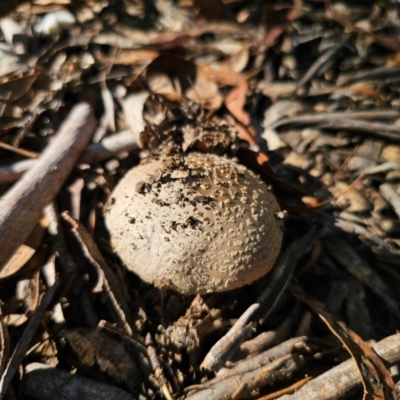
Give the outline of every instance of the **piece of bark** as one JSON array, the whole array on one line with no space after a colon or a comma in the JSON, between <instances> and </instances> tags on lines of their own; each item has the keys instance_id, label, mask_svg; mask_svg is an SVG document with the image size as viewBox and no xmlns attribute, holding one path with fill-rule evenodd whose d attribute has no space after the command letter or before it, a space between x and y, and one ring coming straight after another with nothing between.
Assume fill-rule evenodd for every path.
<instances>
[{"instance_id":1,"label":"piece of bark","mask_svg":"<svg viewBox=\"0 0 400 400\"><path fill-rule=\"evenodd\" d=\"M88 104L82 103L73 108L67 118L61 126L54 140L44 151L33 168L14 186L0 199L0 235L2 239L0 243L0 270L21 244L25 241L37 222L44 207L53 200L87 144L92 134L96 124L91 108Z\"/></svg>"}]
</instances>

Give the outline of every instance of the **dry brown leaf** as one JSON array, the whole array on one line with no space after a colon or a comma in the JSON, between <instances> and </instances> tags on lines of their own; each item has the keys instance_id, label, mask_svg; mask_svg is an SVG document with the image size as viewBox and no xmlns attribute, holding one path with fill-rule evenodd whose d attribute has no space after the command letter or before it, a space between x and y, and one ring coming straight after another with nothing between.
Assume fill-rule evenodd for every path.
<instances>
[{"instance_id":1,"label":"dry brown leaf","mask_svg":"<svg viewBox=\"0 0 400 400\"><path fill-rule=\"evenodd\" d=\"M251 126L247 126L247 127L242 124L238 122L236 122L235 126L238 132L238 137L242 140L246 141L251 146L257 146L256 136L256 132L254 128Z\"/></svg>"},{"instance_id":2,"label":"dry brown leaf","mask_svg":"<svg viewBox=\"0 0 400 400\"><path fill-rule=\"evenodd\" d=\"M128 49L126 50L122 50L118 55L113 61L114 64L129 65L145 65L152 61L159 55L159 51L148 49Z\"/></svg>"},{"instance_id":3,"label":"dry brown leaf","mask_svg":"<svg viewBox=\"0 0 400 400\"><path fill-rule=\"evenodd\" d=\"M364 84L359 83L361 84L355 84L349 87L348 89L357 94L367 97L375 98L377 101L377 105L384 105L384 100L381 93L375 88L372 87ZM345 89L347 88L342 88Z\"/></svg>"},{"instance_id":4,"label":"dry brown leaf","mask_svg":"<svg viewBox=\"0 0 400 400\"><path fill-rule=\"evenodd\" d=\"M229 64L229 62L225 62L219 64L218 70L209 65L203 65L199 68L207 75L209 79L223 86L235 86L239 85L243 78L239 73L235 72Z\"/></svg>"},{"instance_id":5,"label":"dry brown leaf","mask_svg":"<svg viewBox=\"0 0 400 400\"><path fill-rule=\"evenodd\" d=\"M27 270L24 267L31 258L32 258L43 239L45 232L46 226L46 222L43 218L38 225L34 229L26 241L25 241L8 261L5 265L3 270L0 273L0 280L8 278L14 275L23 269L23 271ZM42 258L43 254L39 257Z\"/></svg>"},{"instance_id":6,"label":"dry brown leaf","mask_svg":"<svg viewBox=\"0 0 400 400\"><path fill-rule=\"evenodd\" d=\"M218 109L222 103L222 96L219 91L217 84L209 79L194 63L173 56L163 55L158 57L147 67L146 76L147 83L151 91L154 93L162 95L172 101L181 101L184 97L199 104L208 109Z\"/></svg>"},{"instance_id":7,"label":"dry brown leaf","mask_svg":"<svg viewBox=\"0 0 400 400\"><path fill-rule=\"evenodd\" d=\"M397 53L391 54L387 57L385 65L387 68L391 68L400 66L400 52L395 52Z\"/></svg>"},{"instance_id":8,"label":"dry brown leaf","mask_svg":"<svg viewBox=\"0 0 400 400\"><path fill-rule=\"evenodd\" d=\"M3 76L1 79L2 83L0 83L0 100L7 101L14 101L18 99L28 92L33 84L40 74L42 72L38 69L35 69L33 72L31 71L21 77L14 77L13 75Z\"/></svg>"},{"instance_id":9,"label":"dry brown leaf","mask_svg":"<svg viewBox=\"0 0 400 400\"><path fill-rule=\"evenodd\" d=\"M248 85L247 81L243 80L237 87L236 87L231 90L225 99L225 105L231 113L239 122L245 126L247 126L251 123L249 114L245 110L244 112L244 107L246 103L247 94L248 90Z\"/></svg>"},{"instance_id":10,"label":"dry brown leaf","mask_svg":"<svg viewBox=\"0 0 400 400\"><path fill-rule=\"evenodd\" d=\"M9 277L15 274L25 265L28 260L32 257L36 250L33 248L24 244L22 244L19 248L5 265L3 270L0 273L0 279L4 279Z\"/></svg>"}]
</instances>

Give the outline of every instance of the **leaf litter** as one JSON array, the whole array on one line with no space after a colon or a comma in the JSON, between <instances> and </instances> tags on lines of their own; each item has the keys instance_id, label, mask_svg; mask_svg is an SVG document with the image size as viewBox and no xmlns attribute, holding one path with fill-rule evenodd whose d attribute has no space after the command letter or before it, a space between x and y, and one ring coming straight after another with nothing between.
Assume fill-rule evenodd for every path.
<instances>
[{"instance_id":1,"label":"leaf litter","mask_svg":"<svg viewBox=\"0 0 400 400\"><path fill-rule=\"evenodd\" d=\"M277 2L185 0L74 2L66 0L0 4L0 214L1 251L0 260L0 398L53 399L63 394L69 398L96 398L169 399L224 398L241 399L349 399L396 398L400 385L395 366L399 361L399 313L400 197L399 58L400 42L396 35L400 21L400 6L395 2L362 1L350 2L298 0ZM101 212L114 186L126 171L150 155L173 150L177 142L183 151L215 152L236 157L270 184L281 205L286 231L281 255L271 275L234 292L187 297L153 288L126 271L112 251ZM64 132L73 132L73 140L63 141Z\"/></svg>"}]
</instances>

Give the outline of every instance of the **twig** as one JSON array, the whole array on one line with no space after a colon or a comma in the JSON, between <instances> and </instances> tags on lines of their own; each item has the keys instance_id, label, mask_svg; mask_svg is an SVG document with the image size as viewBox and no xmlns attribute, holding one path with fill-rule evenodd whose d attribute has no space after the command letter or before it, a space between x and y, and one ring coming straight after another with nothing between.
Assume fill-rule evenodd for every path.
<instances>
[{"instance_id":1,"label":"twig","mask_svg":"<svg viewBox=\"0 0 400 400\"><path fill-rule=\"evenodd\" d=\"M56 292L60 285L58 280L46 293L26 327L23 334L18 343L9 361L0 381L0 399L3 399L6 393L8 387L14 375L22 361L38 328L44 314L53 299Z\"/></svg>"},{"instance_id":2,"label":"twig","mask_svg":"<svg viewBox=\"0 0 400 400\"><path fill-rule=\"evenodd\" d=\"M275 122L270 128L273 129L285 125L293 124L308 125L313 124L322 123L328 120L354 119L355 120L396 120L399 116L399 112L392 110L369 110L367 111L355 111L351 112L347 111L343 112L323 113L307 114L298 115L291 117L281 119Z\"/></svg>"},{"instance_id":3,"label":"twig","mask_svg":"<svg viewBox=\"0 0 400 400\"><path fill-rule=\"evenodd\" d=\"M38 157L38 154L34 152L20 148L13 146L3 142L0 142L0 148L1 148L22 156L25 157L35 159Z\"/></svg>"},{"instance_id":4,"label":"twig","mask_svg":"<svg viewBox=\"0 0 400 400\"><path fill-rule=\"evenodd\" d=\"M215 371L220 370L231 356L244 341L249 338L249 335L254 328L253 324L248 324L248 322L260 305L256 303L250 306L242 315L224 337L217 342L206 356L201 365L200 368L211 369Z\"/></svg>"},{"instance_id":5,"label":"twig","mask_svg":"<svg viewBox=\"0 0 400 400\"><path fill-rule=\"evenodd\" d=\"M212 380L213 384L228 377L252 371L262 366L266 365L283 357L294 353L294 352L298 353L301 351L305 353L309 353L315 349L327 345L327 339L321 339L304 336L302 337L295 337L287 340L267 350L256 356L247 359L236 364L233 368L221 370L217 375L217 377ZM211 381L204 384L204 385L208 385Z\"/></svg>"},{"instance_id":6,"label":"twig","mask_svg":"<svg viewBox=\"0 0 400 400\"><path fill-rule=\"evenodd\" d=\"M79 311L81 316L86 322L87 326L95 327L98 323L98 319L93 305L92 298L88 293L88 289L84 283L81 275L77 273L79 266L72 256L66 242L64 228L60 220L60 216L55 204L53 202L45 207L43 213L49 222L48 233L55 238L55 249L58 255L60 271L63 281L60 297L68 293L68 297L79 299Z\"/></svg>"},{"instance_id":7,"label":"twig","mask_svg":"<svg viewBox=\"0 0 400 400\"><path fill-rule=\"evenodd\" d=\"M5 183L10 183L15 181L19 179L25 172L29 170L38 163L38 159L28 159L26 160L18 161L12 164L0 167L0 183L4 184Z\"/></svg>"},{"instance_id":8,"label":"twig","mask_svg":"<svg viewBox=\"0 0 400 400\"><path fill-rule=\"evenodd\" d=\"M293 394L279 397L280 400L318 400L322 398L325 400L336 400L347 397L351 393L358 387L361 387L361 377L353 359L349 359L314 379L299 389ZM382 358L391 365L400 362L400 332L382 340L372 347L378 354Z\"/></svg>"},{"instance_id":9,"label":"twig","mask_svg":"<svg viewBox=\"0 0 400 400\"><path fill-rule=\"evenodd\" d=\"M282 119L276 122L271 128L273 129L285 125L311 125L323 129L346 130L363 132L387 138L396 141L400 141L400 127L386 123L365 121L371 118L364 115L362 120L350 115L347 113L327 114L322 114L303 115L295 117Z\"/></svg>"},{"instance_id":10,"label":"twig","mask_svg":"<svg viewBox=\"0 0 400 400\"><path fill-rule=\"evenodd\" d=\"M278 396L280 396L284 394L293 392L314 378L312 376L308 376L296 382L288 387L285 388L269 394L261 397L257 400L274 400L278 398Z\"/></svg>"},{"instance_id":11,"label":"twig","mask_svg":"<svg viewBox=\"0 0 400 400\"><path fill-rule=\"evenodd\" d=\"M395 67L391 68L385 67L379 67L375 68L367 69L340 75L337 83L341 86L347 85L358 81L362 81L378 79L390 77L394 77L398 78L400 73L400 67Z\"/></svg>"},{"instance_id":12,"label":"twig","mask_svg":"<svg viewBox=\"0 0 400 400\"><path fill-rule=\"evenodd\" d=\"M138 149L139 146L132 132L127 129L116 134L104 138L100 143L90 144L79 159L79 162L90 163L102 161L115 155L122 152L129 152ZM36 165L38 161L30 159L31 160L24 160L16 162L12 164L0 167L0 183L10 183L17 180L25 173Z\"/></svg>"},{"instance_id":13,"label":"twig","mask_svg":"<svg viewBox=\"0 0 400 400\"><path fill-rule=\"evenodd\" d=\"M96 124L92 111L89 105L82 103L74 107L60 128L54 140L45 150L33 168L13 187L0 199L0 245L0 270L29 235L39 218L43 208L53 200L88 142Z\"/></svg>"},{"instance_id":14,"label":"twig","mask_svg":"<svg viewBox=\"0 0 400 400\"><path fill-rule=\"evenodd\" d=\"M340 229L346 232L357 235L362 241L370 245L373 251L378 254L382 254L391 255L396 257L400 256L400 251L387 242L382 239L369 231L364 227L355 223L336 218L334 221L335 226ZM331 218L330 216L324 215L324 217Z\"/></svg>"},{"instance_id":15,"label":"twig","mask_svg":"<svg viewBox=\"0 0 400 400\"><path fill-rule=\"evenodd\" d=\"M334 45L333 47L327 50L322 54L318 58L310 67L304 75L296 85L296 90L297 90L310 81L327 62L341 49L342 45Z\"/></svg>"},{"instance_id":16,"label":"twig","mask_svg":"<svg viewBox=\"0 0 400 400\"><path fill-rule=\"evenodd\" d=\"M90 235L81 223L73 218L65 211L61 215L64 220L71 226L72 233L78 242L85 256L94 268L95 268L104 290L107 293L111 306L119 327L125 331L131 337L133 333L130 323L133 319L128 304L128 295L122 286L119 280L107 264L101 254L96 244Z\"/></svg>"},{"instance_id":17,"label":"twig","mask_svg":"<svg viewBox=\"0 0 400 400\"><path fill-rule=\"evenodd\" d=\"M55 260L56 257L54 253L50 255L50 256L47 262L42 266L41 270L43 278L48 288L55 284L57 278L57 274ZM66 321L64 316L63 309L60 302L57 302L53 307L51 317L51 319L57 327L61 327L65 325Z\"/></svg>"},{"instance_id":18,"label":"twig","mask_svg":"<svg viewBox=\"0 0 400 400\"><path fill-rule=\"evenodd\" d=\"M400 319L399 305L397 300L393 297L387 284L367 261L357 253L357 251L350 246L346 245L346 241L338 235L333 236L325 244L325 248L328 254L359 281L369 287L373 293L383 300L391 312Z\"/></svg>"},{"instance_id":19,"label":"twig","mask_svg":"<svg viewBox=\"0 0 400 400\"><path fill-rule=\"evenodd\" d=\"M398 217L400 218L400 197L398 194L390 184L385 183L380 185L379 189L380 193L382 196L393 208Z\"/></svg>"},{"instance_id":20,"label":"twig","mask_svg":"<svg viewBox=\"0 0 400 400\"><path fill-rule=\"evenodd\" d=\"M400 170L400 163L392 162L386 162L379 165L366 169L363 173L365 175L372 175L381 173L385 173L394 170Z\"/></svg>"},{"instance_id":21,"label":"twig","mask_svg":"<svg viewBox=\"0 0 400 400\"><path fill-rule=\"evenodd\" d=\"M160 390L166 400L173 400L171 393L171 387L169 382L165 377L161 363L158 359L156 351L151 342L147 349L150 363L154 373L156 380L157 384L160 388Z\"/></svg>"},{"instance_id":22,"label":"twig","mask_svg":"<svg viewBox=\"0 0 400 400\"><path fill-rule=\"evenodd\" d=\"M276 344L281 343L287 338L297 319L300 307L298 301L293 309L280 325L273 331L263 332L254 338L243 343L240 346L231 358L232 362L246 359L257 355Z\"/></svg>"},{"instance_id":23,"label":"twig","mask_svg":"<svg viewBox=\"0 0 400 400\"><path fill-rule=\"evenodd\" d=\"M123 152L129 152L138 149L139 145L135 136L130 130L125 130L120 132L104 138L101 142L89 145L87 149L83 154L80 161L87 163L91 163L95 161L101 161L116 155L117 154Z\"/></svg>"},{"instance_id":24,"label":"twig","mask_svg":"<svg viewBox=\"0 0 400 400\"><path fill-rule=\"evenodd\" d=\"M264 315L260 316L259 323L263 323L274 305L278 300L289 280L290 275L300 256L306 252L315 240L317 233L315 228L311 228L302 239L292 245L281 254L271 276L266 288L261 294L255 303L250 306L223 338L220 339L212 348L206 356L201 365L201 368L217 371L223 367L228 359L247 337L243 333L244 328L255 316L261 309Z\"/></svg>"},{"instance_id":25,"label":"twig","mask_svg":"<svg viewBox=\"0 0 400 400\"><path fill-rule=\"evenodd\" d=\"M348 119L342 119L344 120L332 121L327 121L316 126L321 128L330 129L341 130L358 131L367 133L387 138L397 142L400 141L400 127L393 125L386 124L377 122L371 122L358 120Z\"/></svg>"},{"instance_id":26,"label":"twig","mask_svg":"<svg viewBox=\"0 0 400 400\"><path fill-rule=\"evenodd\" d=\"M10 340L7 326L4 320L3 311L2 313L1 304L0 307L0 377L3 373L5 369L9 358L10 352Z\"/></svg>"},{"instance_id":27,"label":"twig","mask_svg":"<svg viewBox=\"0 0 400 400\"><path fill-rule=\"evenodd\" d=\"M244 397L252 391L267 384L281 380L300 368L305 362L303 357L292 354L288 354L276 360L267 363L261 366L257 365L253 369L243 372L226 376L220 379L214 379L208 382L204 385L195 386L187 389L194 389L195 393L191 393L185 398L188 400L200 400L239 399Z\"/></svg>"}]
</instances>

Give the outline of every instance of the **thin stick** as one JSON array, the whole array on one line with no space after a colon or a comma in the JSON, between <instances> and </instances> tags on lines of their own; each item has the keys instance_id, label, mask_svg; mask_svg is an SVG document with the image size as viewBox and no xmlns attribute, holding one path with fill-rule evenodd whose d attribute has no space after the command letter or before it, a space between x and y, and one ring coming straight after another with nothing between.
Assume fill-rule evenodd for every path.
<instances>
[{"instance_id":1,"label":"thin stick","mask_svg":"<svg viewBox=\"0 0 400 400\"><path fill-rule=\"evenodd\" d=\"M364 118L364 120L352 118L345 113L329 114L324 113L322 114L300 115L295 117L282 119L273 124L271 128L274 129L278 127L289 125L294 125L298 126L311 125L317 128L325 129L353 131L366 133L387 138L397 142L400 141L400 127L392 124L377 122L371 122ZM343 118L339 118L341 114L343 114Z\"/></svg>"},{"instance_id":2,"label":"thin stick","mask_svg":"<svg viewBox=\"0 0 400 400\"><path fill-rule=\"evenodd\" d=\"M281 254L274 269L273 270L268 284L255 303L250 306L242 315L232 327L210 350L204 359L200 367L201 368L212 370L217 372L224 366L234 352L247 338L245 334L250 327L244 328L252 321L255 327L257 323L263 324L273 307L277 302L288 284L291 273L301 255L305 253L313 244L318 234L316 228L311 228L298 242L294 243ZM263 310L262 315L259 321L253 321L260 310Z\"/></svg>"},{"instance_id":3,"label":"thin stick","mask_svg":"<svg viewBox=\"0 0 400 400\"><path fill-rule=\"evenodd\" d=\"M52 201L56 195L87 144L94 130L96 122L89 104L81 103L73 108L68 116L61 126L54 140L45 150L33 168L14 186L0 199L0 246L0 271L18 248L26 239L36 224L44 207Z\"/></svg>"},{"instance_id":4,"label":"thin stick","mask_svg":"<svg viewBox=\"0 0 400 400\"><path fill-rule=\"evenodd\" d=\"M305 74L300 80L297 84L296 89L297 90L303 86L311 80L328 61L342 48L342 45L335 45L329 49L319 56L319 58L313 63Z\"/></svg>"},{"instance_id":5,"label":"thin stick","mask_svg":"<svg viewBox=\"0 0 400 400\"><path fill-rule=\"evenodd\" d=\"M0 380L0 399L3 399L6 394L9 385L14 375L17 371L19 366L22 362L34 336L39 326L45 312L49 306L54 296L60 285L58 280L44 295L40 304L37 308L26 327L24 332L15 349Z\"/></svg>"},{"instance_id":6,"label":"thin stick","mask_svg":"<svg viewBox=\"0 0 400 400\"><path fill-rule=\"evenodd\" d=\"M139 144L133 133L129 130L125 130L104 138L100 143L90 144L80 157L79 162L88 163L101 161L116 155L122 152L129 152L139 148ZM0 167L0 184L13 182L19 179L25 173L36 165L38 161L30 159L26 160L18 161L12 164L3 166Z\"/></svg>"},{"instance_id":7,"label":"thin stick","mask_svg":"<svg viewBox=\"0 0 400 400\"><path fill-rule=\"evenodd\" d=\"M318 400L322 398L325 400L336 400L345 398L358 387L361 387L361 377L359 372L353 359L350 359L336 366L312 380L302 387L297 390L294 394L279 397L280 400ZM394 365L400 361L400 334L398 333L384 339L377 343L372 347L378 354L382 358L390 365Z\"/></svg>"},{"instance_id":8,"label":"thin stick","mask_svg":"<svg viewBox=\"0 0 400 400\"><path fill-rule=\"evenodd\" d=\"M382 196L393 208L398 217L400 218L400 197L394 188L389 184L385 183L380 185L379 189L380 193Z\"/></svg>"},{"instance_id":9,"label":"thin stick","mask_svg":"<svg viewBox=\"0 0 400 400\"><path fill-rule=\"evenodd\" d=\"M383 110L353 111L354 112L344 111L329 113L318 113L297 115L292 117L284 118L277 121L270 126L269 127L273 129L285 125L293 124L306 125L322 123L327 121L347 119L367 121L376 120L394 120L398 118L400 114L394 110L381 109Z\"/></svg>"}]
</instances>

